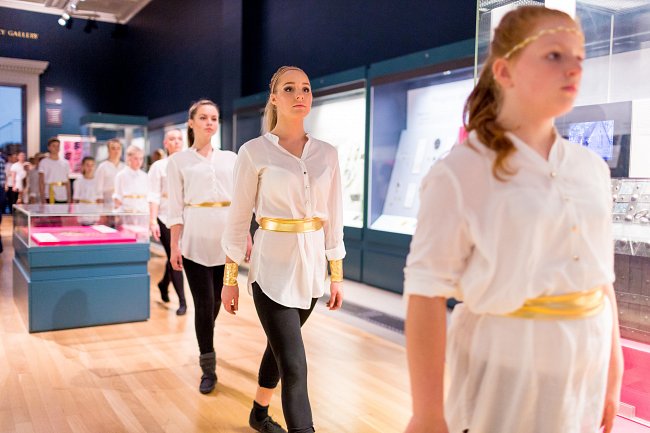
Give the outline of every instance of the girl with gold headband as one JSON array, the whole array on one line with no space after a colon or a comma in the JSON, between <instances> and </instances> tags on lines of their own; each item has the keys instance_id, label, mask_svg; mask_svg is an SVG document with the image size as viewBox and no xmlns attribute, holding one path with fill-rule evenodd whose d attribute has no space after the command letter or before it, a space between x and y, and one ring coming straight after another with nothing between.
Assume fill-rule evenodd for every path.
<instances>
[{"instance_id":1,"label":"girl with gold headband","mask_svg":"<svg viewBox=\"0 0 650 433\"><path fill-rule=\"evenodd\" d=\"M522 7L505 15L494 34L490 53L477 84L464 106L469 139L454 148L448 157L433 167L422 183L420 212L405 270L405 292L409 295L406 325L407 349L413 397L413 416L406 432L497 432L501 433L544 432L582 433L611 430L618 404L622 372L622 360L616 306L612 284L614 278L609 167L592 151L562 139L554 127L554 118L570 110L580 86L585 43L578 24L565 13L541 7ZM449 296L465 300L454 309L447 332L445 301ZM443 374L446 358L450 383L443 405Z\"/></svg>"},{"instance_id":2,"label":"girl with gold headband","mask_svg":"<svg viewBox=\"0 0 650 433\"><path fill-rule=\"evenodd\" d=\"M282 405L289 433L314 432L311 410L307 390L307 367L301 328L311 313L318 298L323 295L326 281L328 259L331 271L329 309L339 309L343 299L341 262L345 255L342 219L342 191L337 153L334 147L305 133L303 123L311 108L312 97L309 79L300 68L284 66L272 76L264 120L264 135L246 143L240 148L235 167L235 185L230 215L222 242L227 258L222 300L227 311L234 315L238 308L237 263L244 259L246 239L253 211L260 228L255 234L248 280L249 291L253 296L257 312L269 342L260 365L257 392L249 420L250 427L261 432L287 432L268 416L268 405L278 381L282 379Z\"/></svg>"}]
</instances>

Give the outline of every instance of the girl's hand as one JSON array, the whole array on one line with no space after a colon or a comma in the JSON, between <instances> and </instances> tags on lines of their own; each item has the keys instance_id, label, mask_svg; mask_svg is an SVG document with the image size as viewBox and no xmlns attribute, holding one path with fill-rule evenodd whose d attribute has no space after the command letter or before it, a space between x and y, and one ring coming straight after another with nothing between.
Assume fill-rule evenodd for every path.
<instances>
[{"instance_id":1,"label":"girl's hand","mask_svg":"<svg viewBox=\"0 0 650 433\"><path fill-rule=\"evenodd\" d=\"M239 289L238 285L230 286L223 285L221 295L221 300L224 307L227 312L236 316L236 312L238 309Z\"/></svg>"},{"instance_id":2,"label":"girl's hand","mask_svg":"<svg viewBox=\"0 0 650 433\"><path fill-rule=\"evenodd\" d=\"M172 247L171 249L171 253L170 262L172 266L173 269L177 271L183 271L182 256L180 250L178 247Z\"/></svg>"},{"instance_id":3,"label":"girl's hand","mask_svg":"<svg viewBox=\"0 0 650 433\"><path fill-rule=\"evenodd\" d=\"M330 298L327 304L330 310L336 310L341 308L343 300L343 291L341 282L330 282Z\"/></svg>"}]
</instances>

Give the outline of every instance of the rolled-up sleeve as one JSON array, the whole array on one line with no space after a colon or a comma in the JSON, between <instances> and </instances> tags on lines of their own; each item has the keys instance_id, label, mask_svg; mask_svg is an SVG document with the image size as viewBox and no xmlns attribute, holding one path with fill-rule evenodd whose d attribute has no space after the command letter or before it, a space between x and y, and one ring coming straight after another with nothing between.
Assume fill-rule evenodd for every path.
<instances>
[{"instance_id":1,"label":"rolled-up sleeve","mask_svg":"<svg viewBox=\"0 0 650 433\"><path fill-rule=\"evenodd\" d=\"M462 298L459 288L459 279L466 267L467 260L473 250L473 245L462 209L462 198L459 185L449 170L442 162L433 166L422 182L420 193L420 206L417 219L417 226L410 247L405 269L404 292L409 295L420 295L428 297L449 297Z\"/></svg>"},{"instance_id":2,"label":"rolled-up sleeve","mask_svg":"<svg viewBox=\"0 0 650 433\"><path fill-rule=\"evenodd\" d=\"M340 169L337 155L334 153L335 157L332 164L334 167L328 201L328 218L324 225L325 249L325 253L328 260L336 260L343 259L346 254L343 238L344 234L343 229L343 215L342 192Z\"/></svg>"},{"instance_id":3,"label":"rolled-up sleeve","mask_svg":"<svg viewBox=\"0 0 650 433\"><path fill-rule=\"evenodd\" d=\"M148 188L147 201L151 203L160 204L162 185L162 179L160 167L160 164L155 163L151 168L148 173Z\"/></svg>"},{"instance_id":4,"label":"rolled-up sleeve","mask_svg":"<svg viewBox=\"0 0 650 433\"><path fill-rule=\"evenodd\" d=\"M239 152L235 162L234 171L234 181L233 196L230 207L226 227L222 237L222 247L226 255L236 263L241 263L245 257L247 245L247 236L249 232L252 215L255 205L258 187L259 174L246 148L242 147Z\"/></svg>"},{"instance_id":5,"label":"rolled-up sleeve","mask_svg":"<svg viewBox=\"0 0 650 433\"><path fill-rule=\"evenodd\" d=\"M167 171L168 193L168 219L167 224L170 228L174 225L184 224L183 214L184 206L184 184L182 174L174 158L170 156L168 163Z\"/></svg>"}]
</instances>

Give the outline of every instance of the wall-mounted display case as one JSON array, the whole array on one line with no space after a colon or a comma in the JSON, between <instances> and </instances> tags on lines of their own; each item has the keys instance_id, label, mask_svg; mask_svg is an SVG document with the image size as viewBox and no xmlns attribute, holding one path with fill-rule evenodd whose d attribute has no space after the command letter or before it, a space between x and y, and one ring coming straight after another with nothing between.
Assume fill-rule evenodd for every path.
<instances>
[{"instance_id":1,"label":"wall-mounted display case","mask_svg":"<svg viewBox=\"0 0 650 433\"><path fill-rule=\"evenodd\" d=\"M585 36L586 57L583 66L581 87L573 111L557 119L556 125L560 134L574 143L588 147L608 162L613 179L612 184L616 281L614 285L618 304L625 363L625 369L619 414L634 421L635 425L650 426L650 321L650 227L648 214L650 210L650 139L650 81L646 79L650 52L650 3L646 1L542 0L501 1L479 0L477 66L481 65L487 54L492 30L507 11L521 5L528 4L558 8L575 15L580 23Z\"/></svg>"},{"instance_id":2,"label":"wall-mounted display case","mask_svg":"<svg viewBox=\"0 0 650 433\"><path fill-rule=\"evenodd\" d=\"M135 145L143 149L145 155L150 154L149 143L147 138L148 132L147 124L148 122L148 117L109 114L99 113L90 113L83 116L80 120L82 135L87 136L90 143L90 156L94 157L98 164L108 158L108 151L106 143L109 139L116 138L120 140L123 146L123 156L127 147L131 145Z\"/></svg>"},{"instance_id":3,"label":"wall-mounted display case","mask_svg":"<svg viewBox=\"0 0 650 433\"><path fill-rule=\"evenodd\" d=\"M13 245L15 252L13 263L13 284L14 298L30 333L34 332L144 320L149 318L149 278L147 267L149 250L148 214L117 212L97 204L15 205Z\"/></svg>"},{"instance_id":4,"label":"wall-mounted display case","mask_svg":"<svg viewBox=\"0 0 650 433\"><path fill-rule=\"evenodd\" d=\"M233 122L233 141L234 151L238 151L241 146L248 141L261 135L264 109L269 92L262 92L252 95L237 99L233 103L234 107Z\"/></svg>"},{"instance_id":5,"label":"wall-mounted display case","mask_svg":"<svg viewBox=\"0 0 650 433\"><path fill-rule=\"evenodd\" d=\"M464 133L462 126L462 113L464 102L473 88L475 40L468 40L403 57L371 65L368 74L370 93L370 110L368 198L364 244L363 281L401 294L403 282L403 269L411 237L414 231L419 204L419 183L431 166L444 157Z\"/></svg>"}]
</instances>

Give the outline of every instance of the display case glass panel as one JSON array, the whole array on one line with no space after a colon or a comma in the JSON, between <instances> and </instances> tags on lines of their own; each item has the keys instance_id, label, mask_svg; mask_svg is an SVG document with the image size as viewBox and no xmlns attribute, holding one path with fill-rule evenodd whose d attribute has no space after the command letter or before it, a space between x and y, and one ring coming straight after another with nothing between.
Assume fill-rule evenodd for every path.
<instances>
[{"instance_id":1,"label":"display case glass panel","mask_svg":"<svg viewBox=\"0 0 650 433\"><path fill-rule=\"evenodd\" d=\"M150 155L150 149L148 137L147 118L145 117L116 115L97 113L95 114L91 113L82 117L81 131L90 143L90 156L93 156L98 164L108 158L108 149L106 143L108 140L116 138L122 143L123 159L127 148L131 145L137 146L143 150L145 155Z\"/></svg>"},{"instance_id":2,"label":"display case glass panel","mask_svg":"<svg viewBox=\"0 0 650 433\"><path fill-rule=\"evenodd\" d=\"M148 213L138 213L117 211L99 204L34 204L32 205L16 205L14 217L14 235L29 247L112 244L119 243L138 243L149 242Z\"/></svg>"},{"instance_id":3,"label":"display case glass panel","mask_svg":"<svg viewBox=\"0 0 650 433\"><path fill-rule=\"evenodd\" d=\"M250 140L260 136L262 130L263 112L264 106L254 107L250 109L237 112L233 115L233 131L234 137L233 142L235 147L235 151L238 151L241 146Z\"/></svg>"},{"instance_id":4,"label":"display case glass panel","mask_svg":"<svg viewBox=\"0 0 650 433\"><path fill-rule=\"evenodd\" d=\"M314 137L332 144L338 152L343 193L344 226L355 227L363 227L365 143L366 113L366 92L364 88L354 90L314 97L311 111L305 120L305 130Z\"/></svg>"},{"instance_id":5,"label":"display case glass panel","mask_svg":"<svg viewBox=\"0 0 650 433\"><path fill-rule=\"evenodd\" d=\"M615 265L616 280L614 286L617 299L621 333L624 338L625 373L619 413L650 427L650 181L650 82L647 78L650 57L650 2L641 0L617 1L577 0L560 2L569 6L581 25L585 38L586 57L583 63L582 79L579 93L572 111L556 120L556 126L560 134L569 140L592 150L608 163L612 177L612 209L614 224ZM490 0L479 0L477 62L478 68L486 58L492 30L507 10L526 4L553 7L559 0L496 1Z\"/></svg>"},{"instance_id":6,"label":"display case glass panel","mask_svg":"<svg viewBox=\"0 0 650 433\"><path fill-rule=\"evenodd\" d=\"M453 145L465 136L462 124L462 113L464 104L473 87L474 82L471 60L451 70L437 66L437 71L408 77L401 76L373 81L371 88L371 150L370 197L368 217L368 227L374 230L410 235L414 233L419 203L419 187L422 179L432 165L447 155Z\"/></svg>"}]
</instances>

